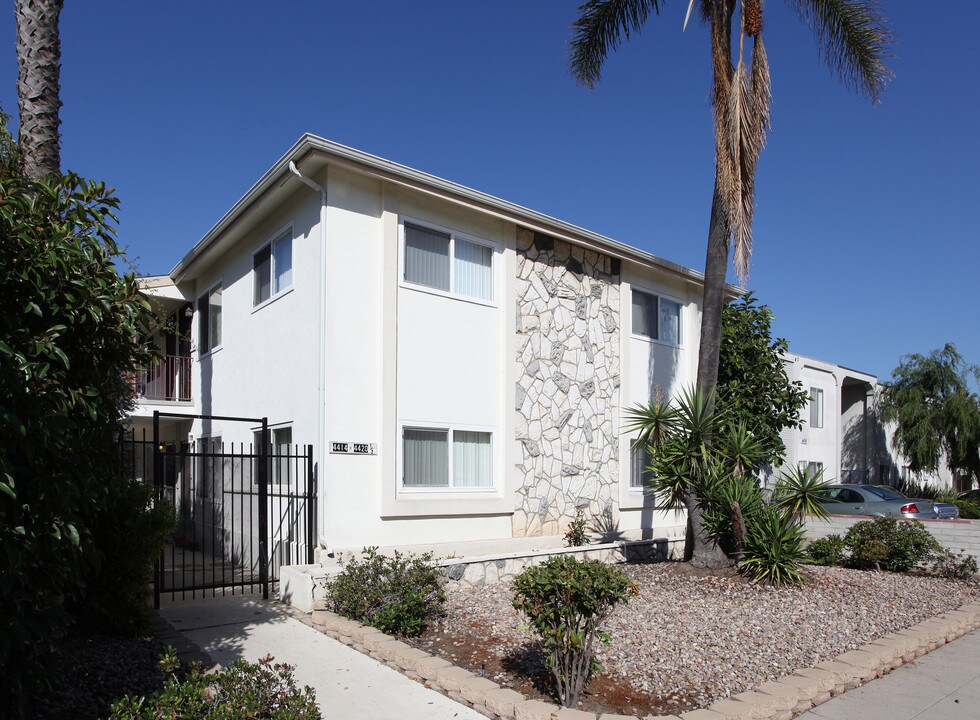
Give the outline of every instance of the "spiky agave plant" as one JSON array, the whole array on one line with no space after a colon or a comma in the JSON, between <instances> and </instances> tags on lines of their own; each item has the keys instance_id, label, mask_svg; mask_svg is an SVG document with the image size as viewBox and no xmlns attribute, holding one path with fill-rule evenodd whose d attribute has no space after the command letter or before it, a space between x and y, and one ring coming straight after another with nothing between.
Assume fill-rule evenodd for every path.
<instances>
[{"instance_id":1,"label":"spiky agave plant","mask_svg":"<svg viewBox=\"0 0 980 720\"><path fill-rule=\"evenodd\" d=\"M777 507L788 517L799 523L807 517L825 518L828 514L821 504L829 500L828 482L824 480L822 470L814 473L805 468L794 466L783 471L778 478L773 494L773 504Z\"/></svg>"},{"instance_id":2,"label":"spiky agave plant","mask_svg":"<svg viewBox=\"0 0 980 720\"><path fill-rule=\"evenodd\" d=\"M805 532L803 526L770 506L762 509L758 519L749 527L745 547L740 553L739 571L754 581L778 586L799 584L806 580L801 567L808 559L804 549Z\"/></svg>"}]
</instances>

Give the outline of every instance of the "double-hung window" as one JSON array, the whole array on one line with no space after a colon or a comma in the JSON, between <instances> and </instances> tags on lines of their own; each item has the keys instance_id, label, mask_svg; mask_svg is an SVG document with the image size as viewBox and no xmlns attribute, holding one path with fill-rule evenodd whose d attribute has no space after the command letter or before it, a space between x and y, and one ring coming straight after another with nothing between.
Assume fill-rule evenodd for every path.
<instances>
[{"instance_id":1,"label":"double-hung window","mask_svg":"<svg viewBox=\"0 0 980 720\"><path fill-rule=\"evenodd\" d=\"M292 230L290 229L280 235L257 251L253 256L253 306L258 306L288 289L292 286Z\"/></svg>"},{"instance_id":2,"label":"double-hung window","mask_svg":"<svg viewBox=\"0 0 980 720\"><path fill-rule=\"evenodd\" d=\"M199 352L202 356L221 345L222 325L221 319L222 309L222 287L220 283L211 288L197 300L199 331Z\"/></svg>"},{"instance_id":3,"label":"double-hung window","mask_svg":"<svg viewBox=\"0 0 980 720\"><path fill-rule=\"evenodd\" d=\"M633 289L631 293L632 301L632 331L634 335L674 345L680 345L682 341L681 306L679 302L647 292Z\"/></svg>"},{"instance_id":4,"label":"double-hung window","mask_svg":"<svg viewBox=\"0 0 980 720\"><path fill-rule=\"evenodd\" d=\"M407 489L493 489L493 444L491 432L446 428L413 427L405 426L403 430L403 487Z\"/></svg>"},{"instance_id":5,"label":"double-hung window","mask_svg":"<svg viewBox=\"0 0 980 720\"><path fill-rule=\"evenodd\" d=\"M489 302L494 301L493 282L493 248L489 245L454 233L426 227L406 221L403 226L404 230L404 261L403 278L406 283L423 286L454 295Z\"/></svg>"},{"instance_id":6,"label":"double-hung window","mask_svg":"<svg viewBox=\"0 0 980 720\"><path fill-rule=\"evenodd\" d=\"M824 424L824 392L821 388L810 387L809 396L810 424L811 428L823 428Z\"/></svg>"},{"instance_id":7,"label":"double-hung window","mask_svg":"<svg viewBox=\"0 0 980 720\"><path fill-rule=\"evenodd\" d=\"M803 461L799 461L798 464L800 471L805 473L807 477L814 478L824 471L824 464L821 462L809 461L811 462Z\"/></svg>"}]
</instances>

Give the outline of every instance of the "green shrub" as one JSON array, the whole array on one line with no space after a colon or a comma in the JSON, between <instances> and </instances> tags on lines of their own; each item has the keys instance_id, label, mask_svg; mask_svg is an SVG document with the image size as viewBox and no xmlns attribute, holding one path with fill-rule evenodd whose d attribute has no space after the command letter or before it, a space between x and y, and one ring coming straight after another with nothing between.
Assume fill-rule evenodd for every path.
<instances>
[{"instance_id":1,"label":"green shrub","mask_svg":"<svg viewBox=\"0 0 980 720\"><path fill-rule=\"evenodd\" d=\"M980 501L961 499L950 501L960 509L960 517L964 519L980 519Z\"/></svg>"},{"instance_id":2,"label":"green shrub","mask_svg":"<svg viewBox=\"0 0 980 720\"><path fill-rule=\"evenodd\" d=\"M781 511L802 520L809 516L817 518L825 518L828 514L821 504L829 499L828 483L823 477L823 470L813 474L807 469L793 466L784 470L778 478L773 495L773 503L779 507Z\"/></svg>"},{"instance_id":3,"label":"green shrub","mask_svg":"<svg viewBox=\"0 0 980 720\"><path fill-rule=\"evenodd\" d=\"M837 534L832 534L825 537L813 541L805 548L811 564L826 566L834 566L842 563L845 546L843 537Z\"/></svg>"},{"instance_id":4,"label":"green shrub","mask_svg":"<svg viewBox=\"0 0 980 720\"><path fill-rule=\"evenodd\" d=\"M334 611L349 618L377 628L385 633L415 636L422 632L429 618L441 612L445 601L445 596L440 577L430 552L422 555L402 554L396 550L391 557L378 553L376 547L367 547L362 552L362 558L354 557L344 563L344 569L328 587L328 599Z\"/></svg>"},{"instance_id":5,"label":"green shrub","mask_svg":"<svg viewBox=\"0 0 980 720\"><path fill-rule=\"evenodd\" d=\"M181 679L174 673L178 665L174 651L171 647L161 661L161 666L171 674L163 689L150 697L126 697L113 704L110 720L159 720L163 718L179 718L189 720L238 720L246 718L257 720L273 719L306 720L318 720L322 717L315 700L314 692L310 687L298 688L292 674L293 667L285 664L272 664L273 658L269 656L253 664L240 659L225 669L213 674L205 674L199 665L192 666L188 675Z\"/></svg>"},{"instance_id":6,"label":"green shrub","mask_svg":"<svg viewBox=\"0 0 980 720\"><path fill-rule=\"evenodd\" d=\"M771 505L762 510L757 520L747 526L745 549L740 554L739 571L754 581L782 586L802 583L804 579L801 566L807 559L803 548L805 533L804 528L792 514L785 514Z\"/></svg>"},{"instance_id":7,"label":"green shrub","mask_svg":"<svg viewBox=\"0 0 980 720\"><path fill-rule=\"evenodd\" d=\"M147 329L152 322L151 309L132 274L120 275L116 266L121 254L115 242L113 223L118 202L104 185L69 175L32 182L13 177L0 180L0 404L0 605L0 676L5 684L0 696L0 717L31 716L26 700L43 689L55 641L64 635L74 619L70 611L86 606L85 595L101 561L101 550L92 536L117 488L111 477L118 471L120 418L132 399L132 389L123 380L123 374L150 360ZM134 545L144 542L142 536L126 540Z\"/></svg>"},{"instance_id":8,"label":"green shrub","mask_svg":"<svg viewBox=\"0 0 980 720\"><path fill-rule=\"evenodd\" d=\"M138 480L118 477L92 527L93 542L101 553L97 569L90 582L81 616L90 625L128 633L144 627L149 608L153 565L174 528L175 516L171 505L166 502L154 502L155 491L152 485Z\"/></svg>"},{"instance_id":9,"label":"green shrub","mask_svg":"<svg viewBox=\"0 0 980 720\"><path fill-rule=\"evenodd\" d=\"M940 549L939 544L919 521L911 520L899 522L896 518L883 517L870 521L859 522L850 528L844 538L846 546L850 554L844 563L849 567L860 569L877 569L895 572L905 572L928 560L932 554Z\"/></svg>"},{"instance_id":10,"label":"green shrub","mask_svg":"<svg viewBox=\"0 0 980 720\"><path fill-rule=\"evenodd\" d=\"M580 508L576 510L575 518L569 524L564 536L566 547L581 547L589 544L590 540L588 532L588 523L584 515L584 511Z\"/></svg>"},{"instance_id":11,"label":"green shrub","mask_svg":"<svg viewBox=\"0 0 980 720\"><path fill-rule=\"evenodd\" d=\"M978 573L978 564L976 559L967 553L957 553L945 548L933 552L929 562L931 573L940 577L965 580L973 578Z\"/></svg>"},{"instance_id":12,"label":"green shrub","mask_svg":"<svg viewBox=\"0 0 980 720\"><path fill-rule=\"evenodd\" d=\"M558 698L564 707L575 707L582 691L592 674L602 668L594 655L595 639L608 645L611 636L599 629L618 604L628 602L629 597L637 593L636 587L621 569L593 560L578 560L569 556L553 556L540 565L526 568L514 581L514 607L526 615L532 628L541 639L547 664L556 681Z\"/></svg>"}]
</instances>

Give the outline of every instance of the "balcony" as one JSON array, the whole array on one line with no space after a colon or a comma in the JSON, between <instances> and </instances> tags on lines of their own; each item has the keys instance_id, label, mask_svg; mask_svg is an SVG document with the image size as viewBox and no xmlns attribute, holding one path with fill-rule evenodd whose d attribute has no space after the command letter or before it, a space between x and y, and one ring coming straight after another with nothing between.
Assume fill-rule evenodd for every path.
<instances>
[{"instance_id":1,"label":"balcony","mask_svg":"<svg viewBox=\"0 0 980 720\"><path fill-rule=\"evenodd\" d=\"M188 356L177 356L167 355L148 367L138 369L131 374L131 382L136 399L141 402L180 401L191 401L191 376L192 358Z\"/></svg>"}]
</instances>

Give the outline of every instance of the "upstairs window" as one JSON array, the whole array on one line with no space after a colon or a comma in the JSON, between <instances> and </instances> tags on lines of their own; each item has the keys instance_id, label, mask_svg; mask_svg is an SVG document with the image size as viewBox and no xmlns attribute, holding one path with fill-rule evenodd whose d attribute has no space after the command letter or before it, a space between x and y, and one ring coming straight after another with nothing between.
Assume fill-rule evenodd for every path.
<instances>
[{"instance_id":1,"label":"upstairs window","mask_svg":"<svg viewBox=\"0 0 980 720\"><path fill-rule=\"evenodd\" d=\"M815 387L810 387L809 395L810 425L813 428L823 428L824 424L824 394L823 390Z\"/></svg>"},{"instance_id":2,"label":"upstairs window","mask_svg":"<svg viewBox=\"0 0 980 720\"><path fill-rule=\"evenodd\" d=\"M197 300L199 331L199 354L203 355L215 349L221 345L222 326L221 318L222 312L222 286L218 283Z\"/></svg>"},{"instance_id":3,"label":"upstairs window","mask_svg":"<svg viewBox=\"0 0 980 720\"><path fill-rule=\"evenodd\" d=\"M404 226L404 282L420 285L451 294L489 302L493 302L493 248L486 244L458 236L457 234L434 229L407 222Z\"/></svg>"},{"instance_id":4,"label":"upstairs window","mask_svg":"<svg viewBox=\"0 0 980 720\"><path fill-rule=\"evenodd\" d=\"M292 235L291 229L265 245L254 254L253 259L253 306L257 306L288 289L292 286Z\"/></svg>"},{"instance_id":5,"label":"upstairs window","mask_svg":"<svg viewBox=\"0 0 980 720\"><path fill-rule=\"evenodd\" d=\"M633 289L631 293L632 301L632 331L634 335L679 346L682 340L681 329L681 304L673 300L639 290Z\"/></svg>"}]
</instances>

